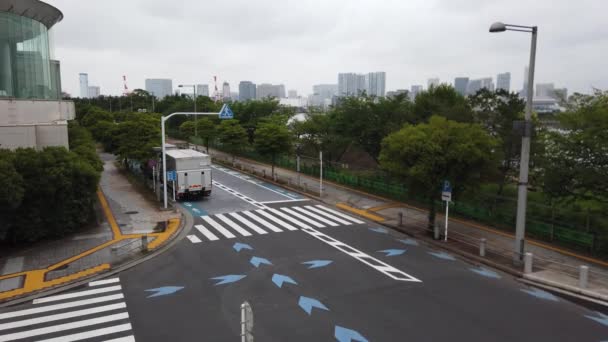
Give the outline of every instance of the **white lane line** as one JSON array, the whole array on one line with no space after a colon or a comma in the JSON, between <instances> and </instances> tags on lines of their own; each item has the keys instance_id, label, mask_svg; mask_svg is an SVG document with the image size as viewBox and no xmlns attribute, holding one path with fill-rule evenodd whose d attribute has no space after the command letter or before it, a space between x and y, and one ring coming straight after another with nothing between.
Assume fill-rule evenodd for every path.
<instances>
[{"instance_id":1,"label":"white lane line","mask_svg":"<svg viewBox=\"0 0 608 342\"><path fill-rule=\"evenodd\" d=\"M231 213L229 214L237 220L244 224L249 228L259 234L267 234L267 232L259 227L255 225L255 224L243 217L237 213Z\"/></svg>"},{"instance_id":2,"label":"white lane line","mask_svg":"<svg viewBox=\"0 0 608 342\"><path fill-rule=\"evenodd\" d=\"M101 280L97 281L89 282L89 287L97 286L101 285L105 285L113 283L119 282L119 278L117 277L118 278L113 278Z\"/></svg>"},{"instance_id":3,"label":"white lane line","mask_svg":"<svg viewBox=\"0 0 608 342\"><path fill-rule=\"evenodd\" d=\"M302 231L335 248L371 267L393 279L400 281L420 282L422 281L390 265L367 254L332 237L317 230L311 228L309 229L303 229Z\"/></svg>"},{"instance_id":4,"label":"white lane line","mask_svg":"<svg viewBox=\"0 0 608 342\"><path fill-rule=\"evenodd\" d=\"M329 208L327 208L321 205L316 205L316 207L334 214L335 215L342 217L346 219L354 222L359 224L363 224L366 222L357 219L350 216L331 209Z\"/></svg>"},{"instance_id":5,"label":"white lane line","mask_svg":"<svg viewBox=\"0 0 608 342\"><path fill-rule=\"evenodd\" d=\"M135 340L134 336L130 335L132 336L127 336L110 340L102 341L105 342L135 342Z\"/></svg>"},{"instance_id":6,"label":"white lane line","mask_svg":"<svg viewBox=\"0 0 608 342\"><path fill-rule=\"evenodd\" d=\"M229 231L222 226L217 222L208 216L203 216L202 218L216 230L227 238L235 238L235 235L234 235Z\"/></svg>"},{"instance_id":7,"label":"white lane line","mask_svg":"<svg viewBox=\"0 0 608 342\"><path fill-rule=\"evenodd\" d=\"M257 216L251 212L247 211L242 212L242 213L250 217L256 221L260 222L264 227L269 229L275 232L282 232L282 230L262 218Z\"/></svg>"},{"instance_id":8,"label":"white lane line","mask_svg":"<svg viewBox=\"0 0 608 342\"><path fill-rule=\"evenodd\" d=\"M0 324L0 331L2 330L11 329L37 324L50 322L69 318L83 316L103 312L115 310L122 309L126 308L126 303L122 302L122 303L113 304L97 307L58 314L34 318L8 323Z\"/></svg>"},{"instance_id":9,"label":"white lane line","mask_svg":"<svg viewBox=\"0 0 608 342\"><path fill-rule=\"evenodd\" d=\"M289 209L293 209L310 216L319 221L334 227L339 226L339 224L337 224L321 216L311 212L303 208L299 207L292 207Z\"/></svg>"},{"instance_id":10,"label":"white lane line","mask_svg":"<svg viewBox=\"0 0 608 342\"><path fill-rule=\"evenodd\" d=\"M277 191L268 187L251 180L238 176L238 172L237 174L233 174L230 172L224 171L226 170L218 169L216 166L216 170L217 169L232 176L260 187L288 198L293 199L295 195L291 195Z\"/></svg>"},{"instance_id":11,"label":"white lane line","mask_svg":"<svg viewBox=\"0 0 608 342\"><path fill-rule=\"evenodd\" d=\"M265 204L282 203L300 202L307 201L311 201L308 199L293 199L289 200L285 200L271 201L267 201L261 202L259 203Z\"/></svg>"},{"instance_id":12,"label":"white lane line","mask_svg":"<svg viewBox=\"0 0 608 342\"><path fill-rule=\"evenodd\" d=\"M330 213L320 210L312 206L305 206L306 209L313 211L317 213L326 217L328 217L332 220L336 222L338 222L345 225L352 225L353 223L349 221L347 221L330 214Z\"/></svg>"},{"instance_id":13,"label":"white lane line","mask_svg":"<svg viewBox=\"0 0 608 342\"><path fill-rule=\"evenodd\" d=\"M96 289L77 292L60 295L46 297L33 300L33 304L38 304L67 299L85 296L96 294L118 291L122 289L120 284L115 286L113 286L102 288Z\"/></svg>"},{"instance_id":14,"label":"white lane line","mask_svg":"<svg viewBox=\"0 0 608 342\"><path fill-rule=\"evenodd\" d=\"M266 206L230 188L216 181L213 181L213 184L226 191L232 195L251 204L252 204L259 208L265 208Z\"/></svg>"},{"instance_id":15,"label":"white lane line","mask_svg":"<svg viewBox=\"0 0 608 342\"><path fill-rule=\"evenodd\" d=\"M130 323L125 324L103 328L70 335L64 336L38 341L36 342L66 342L77 341L90 338L122 332L131 330L132 328ZM124 340L127 341L134 341L134 337L130 340ZM121 341L120 339L110 340L113 341Z\"/></svg>"},{"instance_id":16,"label":"white lane line","mask_svg":"<svg viewBox=\"0 0 608 342\"><path fill-rule=\"evenodd\" d=\"M218 218L221 220L233 229L239 233L244 236L250 236L253 235L246 230L242 228L234 222L222 214L217 214L214 216Z\"/></svg>"},{"instance_id":17,"label":"white lane line","mask_svg":"<svg viewBox=\"0 0 608 342\"><path fill-rule=\"evenodd\" d=\"M205 227L201 225L195 225L195 228L208 239L211 241L214 241L219 239L217 236L212 233Z\"/></svg>"},{"instance_id":18,"label":"white lane line","mask_svg":"<svg viewBox=\"0 0 608 342\"><path fill-rule=\"evenodd\" d=\"M0 342L3 342L31 337L63 331L78 328L99 324L125 319L129 318L128 312L116 314L79 321L72 322L58 325L14 333L0 336Z\"/></svg>"},{"instance_id":19,"label":"white lane line","mask_svg":"<svg viewBox=\"0 0 608 342\"><path fill-rule=\"evenodd\" d=\"M187 235L187 237L191 242L195 244L197 243L201 243L203 241L201 240L195 235Z\"/></svg>"},{"instance_id":20,"label":"white lane line","mask_svg":"<svg viewBox=\"0 0 608 342\"><path fill-rule=\"evenodd\" d=\"M289 209L289 208L284 207L280 209L304 221L314 225L315 226L319 228L322 228L326 226L324 225L319 223L309 218L294 211Z\"/></svg>"},{"instance_id":21,"label":"white lane line","mask_svg":"<svg viewBox=\"0 0 608 342\"><path fill-rule=\"evenodd\" d=\"M299 221L275 209L271 209L269 208L268 210L276 215L281 217L286 220L291 222L303 228L312 228L306 224Z\"/></svg>"},{"instance_id":22,"label":"white lane line","mask_svg":"<svg viewBox=\"0 0 608 342\"><path fill-rule=\"evenodd\" d=\"M266 217L274 222L291 231L298 230L297 228L293 226L288 223L281 220L271 215L267 212L268 208L267 210L257 210L256 212Z\"/></svg>"},{"instance_id":23,"label":"white lane line","mask_svg":"<svg viewBox=\"0 0 608 342\"><path fill-rule=\"evenodd\" d=\"M0 313L0 319L12 318L17 317L34 314L57 310L86 305L104 302L113 300L122 299L125 297L121 292L120 294L111 295L89 299L70 302L66 303L44 306L28 309L23 310L4 313Z\"/></svg>"}]
</instances>

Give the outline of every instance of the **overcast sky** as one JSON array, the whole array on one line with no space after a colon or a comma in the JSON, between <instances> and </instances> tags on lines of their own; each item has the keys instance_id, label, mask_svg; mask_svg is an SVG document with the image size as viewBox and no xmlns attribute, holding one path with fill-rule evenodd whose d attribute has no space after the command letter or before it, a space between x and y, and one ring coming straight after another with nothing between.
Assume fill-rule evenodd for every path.
<instances>
[{"instance_id":1,"label":"overcast sky","mask_svg":"<svg viewBox=\"0 0 608 342\"><path fill-rule=\"evenodd\" d=\"M299 94L308 95L313 84L337 82L337 72L387 71L387 91L427 83L427 78L436 77L451 84L455 76L487 77L508 71L512 73L512 90L522 88L524 67L529 59L530 34L514 32L490 34L487 27L494 21L539 26L536 82L553 82L558 87L567 87L571 91L590 92L592 87L608 89L608 26L606 20L608 1L596 0L289 0L45 0L64 12L64 20L54 27L55 57L61 60L63 88L69 93L78 96L78 72L88 72L90 85L100 85L102 94L120 94L122 85L122 75L126 75L130 89L143 88L145 78L171 78L175 87L180 83L212 83L213 76L217 74L219 82L228 81L233 91L238 90L238 81L248 80L258 83L284 83L287 89L296 89Z\"/></svg>"}]
</instances>

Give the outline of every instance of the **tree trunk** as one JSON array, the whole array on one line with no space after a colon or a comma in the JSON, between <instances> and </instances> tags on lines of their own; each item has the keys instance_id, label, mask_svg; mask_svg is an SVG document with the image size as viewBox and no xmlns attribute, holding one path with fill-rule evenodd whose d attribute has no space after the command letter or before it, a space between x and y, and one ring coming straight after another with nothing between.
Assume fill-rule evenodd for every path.
<instances>
[{"instance_id":1,"label":"tree trunk","mask_svg":"<svg viewBox=\"0 0 608 342\"><path fill-rule=\"evenodd\" d=\"M206 138L205 141L206 153L209 154L209 138Z\"/></svg>"},{"instance_id":2,"label":"tree trunk","mask_svg":"<svg viewBox=\"0 0 608 342\"><path fill-rule=\"evenodd\" d=\"M275 176L275 163L276 157L273 153L272 157L271 170L271 176L273 180L275 179L274 174Z\"/></svg>"}]
</instances>

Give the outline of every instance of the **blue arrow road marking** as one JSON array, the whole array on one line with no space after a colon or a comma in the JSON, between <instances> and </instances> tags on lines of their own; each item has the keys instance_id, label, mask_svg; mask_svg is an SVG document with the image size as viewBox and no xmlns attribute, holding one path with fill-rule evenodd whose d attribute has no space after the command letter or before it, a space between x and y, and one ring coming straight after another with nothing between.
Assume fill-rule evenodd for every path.
<instances>
[{"instance_id":1,"label":"blue arrow road marking","mask_svg":"<svg viewBox=\"0 0 608 342\"><path fill-rule=\"evenodd\" d=\"M193 205L191 203L187 202L185 202L184 205L188 207L191 207Z\"/></svg>"},{"instance_id":2,"label":"blue arrow road marking","mask_svg":"<svg viewBox=\"0 0 608 342\"><path fill-rule=\"evenodd\" d=\"M453 261L457 260L451 255L447 253L443 252L430 252L428 253L440 259L452 261Z\"/></svg>"},{"instance_id":3,"label":"blue arrow road marking","mask_svg":"<svg viewBox=\"0 0 608 342\"><path fill-rule=\"evenodd\" d=\"M603 325L608 326L608 315L606 315L602 313L596 311L595 314L597 316L586 315L584 316L599 323Z\"/></svg>"},{"instance_id":4,"label":"blue arrow road marking","mask_svg":"<svg viewBox=\"0 0 608 342\"><path fill-rule=\"evenodd\" d=\"M336 325L335 328L335 338L340 342L349 342L353 341L360 342L368 342L368 340L359 333L356 331Z\"/></svg>"},{"instance_id":5,"label":"blue arrow road marking","mask_svg":"<svg viewBox=\"0 0 608 342\"><path fill-rule=\"evenodd\" d=\"M274 274L272 278L273 283L276 285L280 288L282 287L283 283L290 283L296 285L298 283L288 276L278 274Z\"/></svg>"},{"instance_id":6,"label":"blue arrow road marking","mask_svg":"<svg viewBox=\"0 0 608 342\"><path fill-rule=\"evenodd\" d=\"M196 213L200 213L200 210L196 208L193 208L192 211Z\"/></svg>"},{"instance_id":7,"label":"blue arrow road marking","mask_svg":"<svg viewBox=\"0 0 608 342\"><path fill-rule=\"evenodd\" d=\"M243 249L246 249L253 250L253 249L250 245L238 242L233 245L233 249L238 252L239 252Z\"/></svg>"},{"instance_id":8,"label":"blue arrow road marking","mask_svg":"<svg viewBox=\"0 0 608 342\"><path fill-rule=\"evenodd\" d=\"M470 272L471 271L485 277L496 279L500 279L501 277L499 274L491 270L481 267L479 268L470 268Z\"/></svg>"},{"instance_id":9,"label":"blue arrow road marking","mask_svg":"<svg viewBox=\"0 0 608 342\"><path fill-rule=\"evenodd\" d=\"M382 253L386 253L387 258L388 257L400 255L406 252L406 250L404 249L389 249L385 250L378 251L378 252Z\"/></svg>"},{"instance_id":10,"label":"blue arrow road marking","mask_svg":"<svg viewBox=\"0 0 608 342\"><path fill-rule=\"evenodd\" d=\"M250 263L257 268L262 264L272 265L272 263L268 260L267 259L253 256L250 260Z\"/></svg>"},{"instance_id":11,"label":"blue arrow road marking","mask_svg":"<svg viewBox=\"0 0 608 342\"><path fill-rule=\"evenodd\" d=\"M155 293L147 297L148 298L156 297L160 296L169 295L177 292L183 289L185 287L177 286L165 286L163 287L156 288L152 289L148 289L144 291L147 292L155 292Z\"/></svg>"},{"instance_id":12,"label":"blue arrow road marking","mask_svg":"<svg viewBox=\"0 0 608 342\"><path fill-rule=\"evenodd\" d=\"M388 232L388 230L384 228L380 227L376 227L374 228L369 228L369 230L377 233L387 234Z\"/></svg>"},{"instance_id":13,"label":"blue arrow road marking","mask_svg":"<svg viewBox=\"0 0 608 342\"><path fill-rule=\"evenodd\" d=\"M226 275L222 276L216 277L210 279L216 280L220 280L219 282L215 284L215 286L227 284L236 282L246 277L246 275Z\"/></svg>"},{"instance_id":14,"label":"blue arrow road marking","mask_svg":"<svg viewBox=\"0 0 608 342\"><path fill-rule=\"evenodd\" d=\"M418 246L419 244L416 240L410 239L403 239L399 240L396 240L407 245L414 246Z\"/></svg>"},{"instance_id":15,"label":"blue arrow road marking","mask_svg":"<svg viewBox=\"0 0 608 342\"><path fill-rule=\"evenodd\" d=\"M305 262L304 262L301 264L309 265L308 269L311 269L324 267L332 263L334 261L328 260L313 260Z\"/></svg>"},{"instance_id":16,"label":"blue arrow road marking","mask_svg":"<svg viewBox=\"0 0 608 342\"><path fill-rule=\"evenodd\" d=\"M521 291L533 296L544 300L554 301L556 302L560 300L557 297L550 293L540 289L534 288L532 289L521 289Z\"/></svg>"},{"instance_id":17,"label":"blue arrow road marking","mask_svg":"<svg viewBox=\"0 0 608 342\"><path fill-rule=\"evenodd\" d=\"M298 304L302 309L310 315L312 311L313 307L324 310L329 311L329 310L326 306L316 299L302 296L300 296Z\"/></svg>"}]
</instances>

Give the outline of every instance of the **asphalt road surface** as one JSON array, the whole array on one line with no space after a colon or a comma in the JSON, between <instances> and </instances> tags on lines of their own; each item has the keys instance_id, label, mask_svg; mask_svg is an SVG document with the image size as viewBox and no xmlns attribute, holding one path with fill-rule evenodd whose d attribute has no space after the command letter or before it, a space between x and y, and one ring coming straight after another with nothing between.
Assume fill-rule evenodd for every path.
<instances>
[{"instance_id":1,"label":"asphalt road surface","mask_svg":"<svg viewBox=\"0 0 608 342\"><path fill-rule=\"evenodd\" d=\"M469 264L449 254L432 249L419 242L296 194L218 166L213 173L214 185L212 196L197 202L180 203L195 219L186 238L161 255L104 281L93 282L81 288L14 307L0 309L0 341L240 341L240 305L246 301L253 307L255 341L608 341L608 317L537 289L525 286L506 274Z\"/></svg>"}]
</instances>

